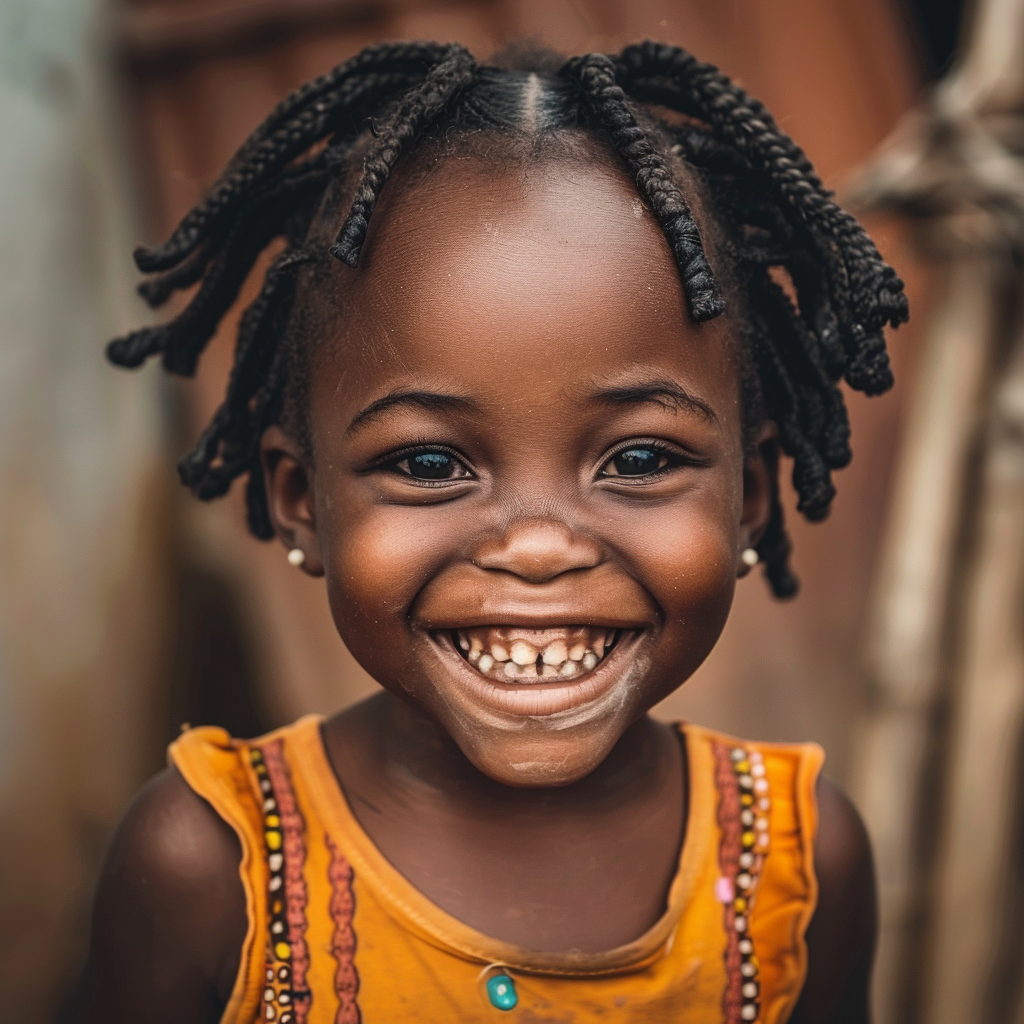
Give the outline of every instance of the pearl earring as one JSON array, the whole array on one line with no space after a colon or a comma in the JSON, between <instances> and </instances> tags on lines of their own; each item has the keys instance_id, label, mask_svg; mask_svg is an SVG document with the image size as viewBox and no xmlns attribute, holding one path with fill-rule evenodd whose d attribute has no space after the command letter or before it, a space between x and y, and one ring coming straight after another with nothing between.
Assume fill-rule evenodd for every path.
<instances>
[{"instance_id":1,"label":"pearl earring","mask_svg":"<svg viewBox=\"0 0 1024 1024\"><path fill-rule=\"evenodd\" d=\"M746 547L741 553L741 561L749 568L753 568L758 564L760 557L757 551L752 547Z\"/></svg>"},{"instance_id":2,"label":"pearl earring","mask_svg":"<svg viewBox=\"0 0 1024 1024\"><path fill-rule=\"evenodd\" d=\"M289 550L287 557L289 563L296 568L301 567L305 561L305 554L303 550L297 547Z\"/></svg>"}]
</instances>

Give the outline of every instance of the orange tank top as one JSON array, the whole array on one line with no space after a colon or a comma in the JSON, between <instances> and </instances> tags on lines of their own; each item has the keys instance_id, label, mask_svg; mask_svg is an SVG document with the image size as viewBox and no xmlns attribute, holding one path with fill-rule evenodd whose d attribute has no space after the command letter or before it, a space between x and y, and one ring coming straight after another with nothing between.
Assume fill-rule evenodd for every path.
<instances>
[{"instance_id":1,"label":"orange tank top","mask_svg":"<svg viewBox=\"0 0 1024 1024\"><path fill-rule=\"evenodd\" d=\"M322 746L320 717L312 716L255 741L234 740L220 728L204 727L187 732L170 747L170 758L190 785L236 831L242 846L240 873L246 896L248 924L238 975L221 1024L352 1024L526 1022L589 1024L613 1021L703 1024L780 1024L788 1018L802 988L807 962L804 933L817 901L812 855L816 824L815 781L824 757L817 745L776 745L741 741L684 723L691 793L685 839L664 916L643 935L627 945L598 954L535 952L486 936L445 913L410 884L378 851L349 808Z\"/></svg>"}]
</instances>

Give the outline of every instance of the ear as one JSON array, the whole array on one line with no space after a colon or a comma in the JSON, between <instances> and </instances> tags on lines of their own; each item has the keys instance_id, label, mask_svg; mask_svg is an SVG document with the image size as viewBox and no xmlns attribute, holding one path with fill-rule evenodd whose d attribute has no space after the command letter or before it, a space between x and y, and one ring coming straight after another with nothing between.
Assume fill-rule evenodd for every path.
<instances>
[{"instance_id":1,"label":"ear","mask_svg":"<svg viewBox=\"0 0 1024 1024\"><path fill-rule=\"evenodd\" d=\"M300 567L311 576L323 576L323 568L316 528L313 472L303 457L299 446L291 436L275 424L265 431L260 442L260 452L267 493L269 515L277 535L288 551L297 549L305 555Z\"/></svg>"},{"instance_id":2,"label":"ear","mask_svg":"<svg viewBox=\"0 0 1024 1024\"><path fill-rule=\"evenodd\" d=\"M770 519L773 498L778 486L779 455L778 428L773 421L765 421L758 436L756 452L745 460L743 475L743 504L740 526L740 551L756 547L763 536ZM740 560L736 574L741 577L747 575L752 567Z\"/></svg>"}]
</instances>

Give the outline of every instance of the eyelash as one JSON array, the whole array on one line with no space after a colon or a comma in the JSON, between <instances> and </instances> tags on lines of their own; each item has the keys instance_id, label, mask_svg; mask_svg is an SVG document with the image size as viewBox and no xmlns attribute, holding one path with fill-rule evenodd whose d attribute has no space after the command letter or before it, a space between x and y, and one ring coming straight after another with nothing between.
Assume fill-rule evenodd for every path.
<instances>
[{"instance_id":1,"label":"eyelash","mask_svg":"<svg viewBox=\"0 0 1024 1024\"><path fill-rule=\"evenodd\" d=\"M417 445L388 455L375 462L369 469L374 470L388 470L418 486L432 487L445 486L454 483L460 483L466 480L475 479L475 475L469 466L467 460L454 450L443 445ZM435 453L442 454L450 458L465 471L466 475L445 479L432 479L414 476L411 472L398 468L399 464L421 455Z\"/></svg>"},{"instance_id":2,"label":"eyelash","mask_svg":"<svg viewBox=\"0 0 1024 1024\"><path fill-rule=\"evenodd\" d=\"M603 460L599 474L599 478L627 484L645 482L662 476L674 469L695 461L676 449L659 440L639 438L626 441L616 446ZM632 450L649 450L666 459L666 464L647 474L633 476L618 474L609 474L605 472L606 467L619 455Z\"/></svg>"}]
</instances>

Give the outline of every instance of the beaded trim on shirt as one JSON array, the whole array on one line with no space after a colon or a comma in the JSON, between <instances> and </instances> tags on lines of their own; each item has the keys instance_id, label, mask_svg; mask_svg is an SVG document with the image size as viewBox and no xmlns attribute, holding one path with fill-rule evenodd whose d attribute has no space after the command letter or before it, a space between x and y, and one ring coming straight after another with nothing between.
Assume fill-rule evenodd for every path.
<instances>
[{"instance_id":1,"label":"beaded trim on shirt","mask_svg":"<svg viewBox=\"0 0 1024 1024\"><path fill-rule=\"evenodd\" d=\"M716 895L724 906L726 988L723 997L724 1024L751 1024L758 1020L760 1012L759 966L750 932L750 923L758 884L769 845L769 824L770 798L763 757L759 751L714 743L716 785L719 793L718 819L722 835L719 853L720 875L716 884Z\"/></svg>"},{"instance_id":2,"label":"beaded trim on shirt","mask_svg":"<svg viewBox=\"0 0 1024 1024\"><path fill-rule=\"evenodd\" d=\"M265 847L269 872L268 889L268 929L261 1020L278 1024L305 1024L312 999L305 980L309 965L309 954L305 939L306 887L302 875L305 858L304 823L296 803L283 753L283 742L278 740L250 750L250 759L261 792Z\"/></svg>"}]
</instances>

